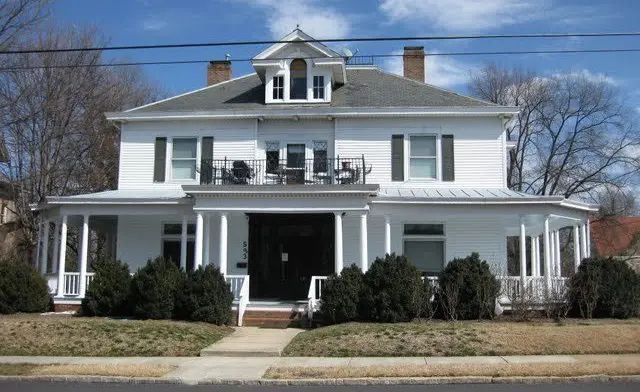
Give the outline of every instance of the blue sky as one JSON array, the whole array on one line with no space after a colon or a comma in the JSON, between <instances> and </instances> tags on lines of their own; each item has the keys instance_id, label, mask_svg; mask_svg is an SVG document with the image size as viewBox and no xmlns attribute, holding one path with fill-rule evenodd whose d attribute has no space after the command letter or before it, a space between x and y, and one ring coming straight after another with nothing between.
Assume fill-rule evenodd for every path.
<instances>
[{"instance_id":1,"label":"blue sky","mask_svg":"<svg viewBox=\"0 0 640 392\"><path fill-rule=\"evenodd\" d=\"M295 28L298 22L303 30L318 39L351 37L558 32L594 32L639 31L640 0L628 0L349 0L111 0L107 1L79 0L57 0L52 17L64 23L97 25L112 45L258 40L278 38ZM629 98L632 106L640 109L640 76L636 66L640 61L640 53L594 54L440 57L427 58L427 82L465 93L470 72L491 60L506 67L519 66L545 74L564 72L580 72L595 78L604 78L622 89ZM640 37L616 38L477 40L425 42L380 42L340 44L333 47L339 51L345 45L363 55L399 53L404 45L424 45L427 52L567 49L640 47ZM146 61L223 59L226 52L234 59L249 58L261 51L264 47L237 47L151 50L111 52L107 55L127 60ZM205 64L191 65L157 65L144 67L149 76L172 95L203 87L206 79ZM395 72L401 72L401 59L377 59L377 66ZM233 77L252 72L250 63L233 63Z\"/></svg>"}]
</instances>

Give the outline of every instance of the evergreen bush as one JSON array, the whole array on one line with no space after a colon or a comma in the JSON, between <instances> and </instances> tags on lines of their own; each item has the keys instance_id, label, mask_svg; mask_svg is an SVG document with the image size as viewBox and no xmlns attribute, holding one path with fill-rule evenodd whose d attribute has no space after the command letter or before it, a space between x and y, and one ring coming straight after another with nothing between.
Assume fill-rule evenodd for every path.
<instances>
[{"instance_id":1,"label":"evergreen bush","mask_svg":"<svg viewBox=\"0 0 640 392\"><path fill-rule=\"evenodd\" d=\"M128 265L115 260L102 260L92 264L95 273L91 282L86 291L86 295L81 304L81 315L86 316L111 317L124 316L128 315L130 309L129 304L131 285L131 277Z\"/></svg>"},{"instance_id":2,"label":"evergreen bush","mask_svg":"<svg viewBox=\"0 0 640 392\"><path fill-rule=\"evenodd\" d=\"M219 269L211 265L193 271L189 271L183 280L180 288L177 294L176 305L174 313L177 318L194 321L202 321L218 325L230 324L232 315L231 309L233 300L233 295L230 290L230 286L226 282L224 276L220 273Z\"/></svg>"},{"instance_id":3,"label":"evergreen bush","mask_svg":"<svg viewBox=\"0 0 640 392\"><path fill-rule=\"evenodd\" d=\"M172 262L161 257L151 260L149 260L146 265L135 273L131 281L131 289L130 294L133 316L140 319L169 319L173 316L177 292L184 278L184 272L180 269Z\"/></svg>"},{"instance_id":4,"label":"evergreen bush","mask_svg":"<svg viewBox=\"0 0 640 392\"><path fill-rule=\"evenodd\" d=\"M322 292L322 299L320 309L324 322L328 324L342 323L356 320L360 317L358 313L360 298L363 286L363 274L359 266L352 265L343 269L340 275L331 275L327 280Z\"/></svg>"},{"instance_id":5,"label":"evergreen bush","mask_svg":"<svg viewBox=\"0 0 640 392\"><path fill-rule=\"evenodd\" d=\"M27 313L38 313L50 310L50 299L48 285L45 279L30 265L26 263L18 261L5 261L0 263L0 314L8 314L20 312Z\"/></svg>"}]
</instances>

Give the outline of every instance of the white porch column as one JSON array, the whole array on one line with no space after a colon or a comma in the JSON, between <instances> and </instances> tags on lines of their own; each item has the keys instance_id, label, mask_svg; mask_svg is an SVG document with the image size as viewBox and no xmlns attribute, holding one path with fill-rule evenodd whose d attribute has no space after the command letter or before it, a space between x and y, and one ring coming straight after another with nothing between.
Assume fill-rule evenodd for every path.
<instances>
[{"instance_id":1,"label":"white porch column","mask_svg":"<svg viewBox=\"0 0 640 392\"><path fill-rule=\"evenodd\" d=\"M590 222L588 218L587 217L586 226L586 241L587 245L586 250L587 250L586 254L590 259L591 255L591 241Z\"/></svg>"},{"instance_id":2,"label":"white porch column","mask_svg":"<svg viewBox=\"0 0 640 392\"><path fill-rule=\"evenodd\" d=\"M384 227L384 236L385 254L391 254L391 230L390 217L389 215L385 215L384 220L385 218Z\"/></svg>"},{"instance_id":3,"label":"white porch column","mask_svg":"<svg viewBox=\"0 0 640 392\"><path fill-rule=\"evenodd\" d=\"M544 273L546 286L548 293L551 289L551 261L550 259L551 255L550 242L551 242L549 230L549 217L545 215L544 222L544 230L543 234L544 238Z\"/></svg>"},{"instance_id":4,"label":"white porch column","mask_svg":"<svg viewBox=\"0 0 640 392\"><path fill-rule=\"evenodd\" d=\"M182 220L181 236L180 259L180 267L186 271L187 265L187 250L188 222L186 214Z\"/></svg>"},{"instance_id":5,"label":"white porch column","mask_svg":"<svg viewBox=\"0 0 640 392\"><path fill-rule=\"evenodd\" d=\"M555 276L556 264L556 252L555 245L556 247L555 236L555 231L551 231L550 234L550 262L551 266L550 270L552 276Z\"/></svg>"},{"instance_id":6,"label":"white porch column","mask_svg":"<svg viewBox=\"0 0 640 392\"><path fill-rule=\"evenodd\" d=\"M536 255L535 238L537 237L531 236L530 237L530 254L531 276L536 276L535 273L535 265Z\"/></svg>"},{"instance_id":7,"label":"white porch column","mask_svg":"<svg viewBox=\"0 0 640 392\"><path fill-rule=\"evenodd\" d=\"M220 217L220 233L219 256L220 270L224 277L227 275L227 257L228 235L228 221L226 212L221 212Z\"/></svg>"},{"instance_id":8,"label":"white porch column","mask_svg":"<svg viewBox=\"0 0 640 392\"><path fill-rule=\"evenodd\" d=\"M42 225L42 218L41 215L38 219L37 241L36 246L36 252L34 260L34 267L37 271L39 270L39 266L41 249Z\"/></svg>"},{"instance_id":9,"label":"white porch column","mask_svg":"<svg viewBox=\"0 0 640 392\"><path fill-rule=\"evenodd\" d=\"M86 285L87 277L86 279L87 267L88 252L89 232L89 215L83 215L83 220L81 236L81 243L80 264L79 295L83 298L86 292Z\"/></svg>"},{"instance_id":10,"label":"white porch column","mask_svg":"<svg viewBox=\"0 0 640 392\"><path fill-rule=\"evenodd\" d=\"M203 218L204 227L203 228L204 243L203 244L203 265L205 266L211 262L210 258L211 240L210 238L211 234L211 227L212 220L210 215L206 214Z\"/></svg>"},{"instance_id":11,"label":"white porch column","mask_svg":"<svg viewBox=\"0 0 640 392\"><path fill-rule=\"evenodd\" d=\"M579 266L581 261L580 247L579 242L579 226L575 225L573 227L573 247L574 263L575 271L577 272Z\"/></svg>"},{"instance_id":12,"label":"white porch column","mask_svg":"<svg viewBox=\"0 0 640 392\"><path fill-rule=\"evenodd\" d=\"M195 246L194 269L196 269L202 265L203 255L203 216L202 212L196 212L196 231Z\"/></svg>"},{"instance_id":13,"label":"white porch column","mask_svg":"<svg viewBox=\"0 0 640 392\"><path fill-rule=\"evenodd\" d=\"M522 216L520 219L520 276L523 286L526 276L527 263L526 250L526 233L525 220Z\"/></svg>"},{"instance_id":14,"label":"white porch column","mask_svg":"<svg viewBox=\"0 0 640 392\"><path fill-rule=\"evenodd\" d=\"M556 276L560 277L561 275L561 271L562 261L561 257L560 240L560 230L556 230L558 231L555 231L555 244L554 248L556 253L555 258L556 267L555 268Z\"/></svg>"},{"instance_id":15,"label":"white porch column","mask_svg":"<svg viewBox=\"0 0 640 392\"><path fill-rule=\"evenodd\" d=\"M334 233L335 237L334 252L335 250L334 261L335 265L334 269L336 274L339 275L344 267L343 256L343 234L342 213L334 213L335 218L334 220L335 228Z\"/></svg>"},{"instance_id":16,"label":"white porch column","mask_svg":"<svg viewBox=\"0 0 640 392\"><path fill-rule=\"evenodd\" d=\"M67 215L63 215L62 218L60 232L60 239L59 262L58 260L59 267L58 271L57 292L57 297L62 297L64 294L64 283L65 265L66 259L67 237Z\"/></svg>"},{"instance_id":17,"label":"white porch column","mask_svg":"<svg viewBox=\"0 0 640 392\"><path fill-rule=\"evenodd\" d=\"M58 270L58 264L60 245L60 227L57 220L53 222L54 224L53 252L52 256L51 261L52 266L51 271L52 274L56 274Z\"/></svg>"},{"instance_id":18,"label":"white porch column","mask_svg":"<svg viewBox=\"0 0 640 392\"><path fill-rule=\"evenodd\" d=\"M582 258L588 258L587 241L587 226L584 222L581 226L581 254Z\"/></svg>"},{"instance_id":19,"label":"white porch column","mask_svg":"<svg viewBox=\"0 0 640 392\"><path fill-rule=\"evenodd\" d=\"M42 235L40 258L40 274L45 275L47 271L48 256L49 238L50 222L45 219L43 223L44 227Z\"/></svg>"},{"instance_id":20,"label":"white porch column","mask_svg":"<svg viewBox=\"0 0 640 392\"><path fill-rule=\"evenodd\" d=\"M360 221L360 258L361 256L360 264L362 271L365 272L368 270L368 247L367 218L367 212L362 213Z\"/></svg>"}]
</instances>

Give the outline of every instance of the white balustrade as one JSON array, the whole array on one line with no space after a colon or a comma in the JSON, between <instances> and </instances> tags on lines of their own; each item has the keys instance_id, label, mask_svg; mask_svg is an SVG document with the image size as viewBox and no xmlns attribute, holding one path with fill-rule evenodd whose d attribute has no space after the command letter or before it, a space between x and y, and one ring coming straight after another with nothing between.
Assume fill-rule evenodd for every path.
<instances>
[{"instance_id":1,"label":"white balustrade","mask_svg":"<svg viewBox=\"0 0 640 392\"><path fill-rule=\"evenodd\" d=\"M80 296L80 272L65 272L64 274L63 289L64 287L63 294L65 296ZM88 271L86 283L88 287L94 276L94 273Z\"/></svg>"},{"instance_id":2,"label":"white balustrade","mask_svg":"<svg viewBox=\"0 0 640 392\"><path fill-rule=\"evenodd\" d=\"M312 320L314 311L318 309L321 299L323 290L327 280L327 276L312 276L308 293L307 314L309 319Z\"/></svg>"},{"instance_id":3,"label":"white balustrade","mask_svg":"<svg viewBox=\"0 0 640 392\"><path fill-rule=\"evenodd\" d=\"M249 302L249 295L250 279L249 275L225 275L225 280L230 286L230 290L233 295L235 301L237 301L238 316L237 325L242 327L242 320L248 304Z\"/></svg>"},{"instance_id":4,"label":"white balustrade","mask_svg":"<svg viewBox=\"0 0 640 392\"><path fill-rule=\"evenodd\" d=\"M230 286L231 291L234 296L234 300L239 300L241 293L241 289L244 281L249 275L226 275L225 278L226 281Z\"/></svg>"}]
</instances>

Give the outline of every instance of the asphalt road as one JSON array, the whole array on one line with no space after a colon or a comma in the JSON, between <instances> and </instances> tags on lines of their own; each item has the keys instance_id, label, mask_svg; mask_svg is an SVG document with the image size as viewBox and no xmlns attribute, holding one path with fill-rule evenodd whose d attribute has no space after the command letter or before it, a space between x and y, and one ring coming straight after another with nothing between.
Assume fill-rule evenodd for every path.
<instances>
[{"instance_id":1,"label":"asphalt road","mask_svg":"<svg viewBox=\"0 0 640 392\"><path fill-rule=\"evenodd\" d=\"M435 385L397 386L338 386L316 387L281 387L253 386L249 387L233 386L220 386L216 385L204 386L171 385L165 384L144 384L140 385L122 384L84 383L40 382L26 382L0 381L0 392L47 392L80 391L155 392L184 391L192 390L199 391L232 392L291 392L295 391L316 392L410 392L538 392L633 392L640 391L640 383L591 383L524 385L494 384L470 385Z\"/></svg>"}]
</instances>

